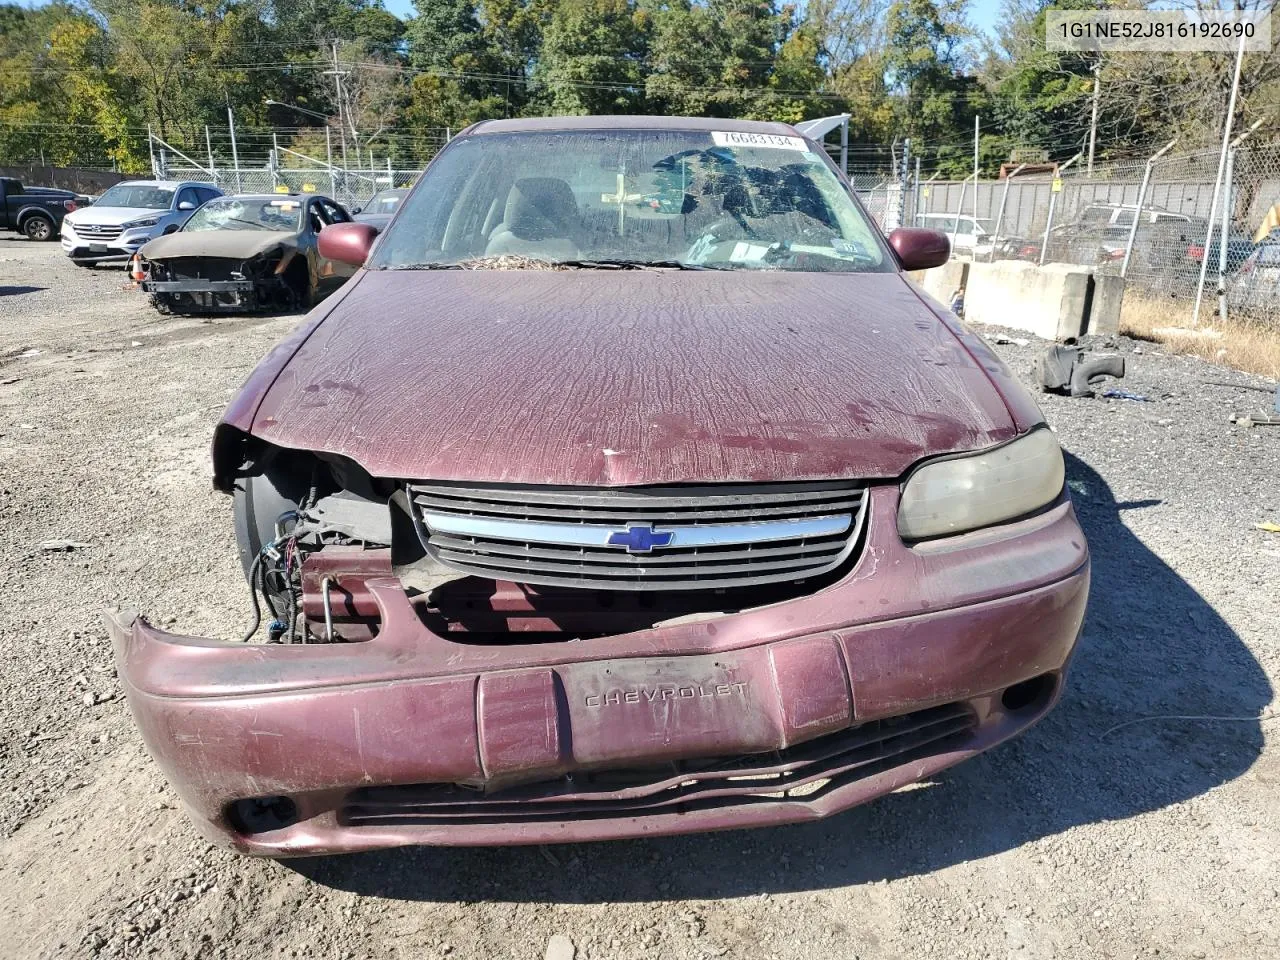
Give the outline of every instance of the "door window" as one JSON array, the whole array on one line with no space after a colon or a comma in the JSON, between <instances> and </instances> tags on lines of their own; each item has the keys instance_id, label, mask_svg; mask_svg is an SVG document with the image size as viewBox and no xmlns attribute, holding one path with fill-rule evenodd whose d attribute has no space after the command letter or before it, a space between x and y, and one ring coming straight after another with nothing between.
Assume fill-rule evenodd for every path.
<instances>
[{"instance_id":1,"label":"door window","mask_svg":"<svg viewBox=\"0 0 1280 960\"><path fill-rule=\"evenodd\" d=\"M308 205L308 221L313 232L318 234L324 226L330 223L331 221L318 200L312 200Z\"/></svg>"},{"instance_id":2,"label":"door window","mask_svg":"<svg viewBox=\"0 0 1280 960\"><path fill-rule=\"evenodd\" d=\"M316 202L322 207L328 223L336 223L349 222L350 218L341 207L331 201L322 198Z\"/></svg>"}]
</instances>

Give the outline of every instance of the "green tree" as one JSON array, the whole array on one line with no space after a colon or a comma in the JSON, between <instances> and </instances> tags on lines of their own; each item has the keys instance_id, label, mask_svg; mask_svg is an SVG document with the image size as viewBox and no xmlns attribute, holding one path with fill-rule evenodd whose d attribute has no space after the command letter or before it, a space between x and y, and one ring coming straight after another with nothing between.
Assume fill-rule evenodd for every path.
<instances>
[{"instance_id":1,"label":"green tree","mask_svg":"<svg viewBox=\"0 0 1280 960\"><path fill-rule=\"evenodd\" d=\"M972 33L965 20L966 0L895 0L888 10L888 41L883 64L889 89L898 95L895 126L899 133L924 143L953 143L972 122L973 111L969 99L975 87L965 73L968 66L964 45Z\"/></svg>"},{"instance_id":2,"label":"green tree","mask_svg":"<svg viewBox=\"0 0 1280 960\"><path fill-rule=\"evenodd\" d=\"M816 68L821 41L813 32L803 33L789 44L797 28L795 8L789 6L779 9L772 0L709 0L698 4L677 0L653 8L653 30L646 93L650 108L669 113L730 117L765 116L775 119L780 108L792 114L805 108L796 104L789 92L797 82L807 91L821 82L821 71Z\"/></svg>"},{"instance_id":3,"label":"green tree","mask_svg":"<svg viewBox=\"0 0 1280 960\"><path fill-rule=\"evenodd\" d=\"M540 89L539 106L547 114L602 114L635 112L640 106L643 98L642 71L646 50L645 19L629 0L561 0L546 28L535 78Z\"/></svg>"},{"instance_id":4,"label":"green tree","mask_svg":"<svg viewBox=\"0 0 1280 960\"><path fill-rule=\"evenodd\" d=\"M1096 54L1077 52L1050 52L1044 48L1046 10L1027 0L1004 0L997 44L989 51L983 72L992 95L986 114L1012 143L1040 146L1052 157L1065 158L1078 150L1086 135L1091 103L1093 70L1098 61ZM1091 9L1095 6L1092 0L1056 0L1055 9Z\"/></svg>"}]
</instances>

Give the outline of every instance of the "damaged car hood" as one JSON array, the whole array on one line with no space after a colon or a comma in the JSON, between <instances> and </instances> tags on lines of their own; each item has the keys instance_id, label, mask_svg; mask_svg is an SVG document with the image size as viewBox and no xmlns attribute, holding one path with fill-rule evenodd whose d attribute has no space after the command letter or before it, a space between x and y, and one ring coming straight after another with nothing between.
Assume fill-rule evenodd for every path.
<instances>
[{"instance_id":1,"label":"damaged car hood","mask_svg":"<svg viewBox=\"0 0 1280 960\"><path fill-rule=\"evenodd\" d=\"M254 230L203 230L186 232L181 231L154 239L141 248L142 255L149 260L154 260L178 257L207 257L237 259L247 259L279 246L296 246L296 235L289 232Z\"/></svg>"},{"instance_id":2,"label":"damaged car hood","mask_svg":"<svg viewBox=\"0 0 1280 960\"><path fill-rule=\"evenodd\" d=\"M396 478L592 485L894 477L924 456L981 448L1011 438L1018 430L989 374L899 275L729 271L448 271L364 271L282 367L258 402L251 433L280 446L328 452L352 458L373 475Z\"/></svg>"}]
</instances>

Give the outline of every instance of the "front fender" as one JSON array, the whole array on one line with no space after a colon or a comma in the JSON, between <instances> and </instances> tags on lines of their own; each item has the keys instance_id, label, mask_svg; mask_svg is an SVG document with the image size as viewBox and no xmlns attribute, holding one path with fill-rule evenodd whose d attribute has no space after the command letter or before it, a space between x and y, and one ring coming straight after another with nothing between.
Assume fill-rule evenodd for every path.
<instances>
[{"instance_id":1,"label":"front fender","mask_svg":"<svg viewBox=\"0 0 1280 960\"><path fill-rule=\"evenodd\" d=\"M282 371L306 341L358 283L357 277L351 283L308 313L299 324L260 361L226 409L215 431L212 450L214 488L227 492L231 490L244 438L251 434L253 423L262 401Z\"/></svg>"},{"instance_id":2,"label":"front fender","mask_svg":"<svg viewBox=\"0 0 1280 960\"><path fill-rule=\"evenodd\" d=\"M16 229L21 229L22 225L29 216L33 214L39 214L47 217L53 220L57 224L60 220L58 213L38 203L31 203L23 206L18 210L14 218L13 222Z\"/></svg>"}]
</instances>

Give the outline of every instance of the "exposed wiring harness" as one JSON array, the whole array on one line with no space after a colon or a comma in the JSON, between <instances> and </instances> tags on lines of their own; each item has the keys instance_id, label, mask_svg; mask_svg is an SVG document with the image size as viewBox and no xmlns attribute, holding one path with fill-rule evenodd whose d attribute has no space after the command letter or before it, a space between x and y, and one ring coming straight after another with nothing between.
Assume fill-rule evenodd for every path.
<instances>
[{"instance_id":1,"label":"exposed wiring harness","mask_svg":"<svg viewBox=\"0 0 1280 960\"><path fill-rule=\"evenodd\" d=\"M253 614L250 626L242 638L242 642L249 642L260 629L262 621L262 606L259 601L259 593L273 619L270 629L274 633L279 630L292 643L296 627L296 616L298 596L294 583L294 572L289 559L296 554L296 522L299 518L298 510L288 510L277 517L275 525L276 538L262 547L252 561L248 574ZM268 570L265 561L269 559L277 563L284 559L284 587L288 594L288 609L284 611L277 610L267 584ZM284 524L289 518L295 521L294 530L286 530ZM280 552L282 545L285 550L283 557Z\"/></svg>"},{"instance_id":2,"label":"exposed wiring harness","mask_svg":"<svg viewBox=\"0 0 1280 960\"><path fill-rule=\"evenodd\" d=\"M313 468L309 491L296 508L284 511L275 519L273 540L262 547L254 557L248 572L253 614L251 625L244 635L243 642L249 642L261 628L263 617L263 601L273 619L269 626L269 642L307 643L308 630L305 618L299 618L302 596L301 576L303 554L310 547L299 538L314 536L318 547L325 530L315 524L307 514L317 504L319 489L319 464ZM282 603L286 609L276 609Z\"/></svg>"}]
</instances>

